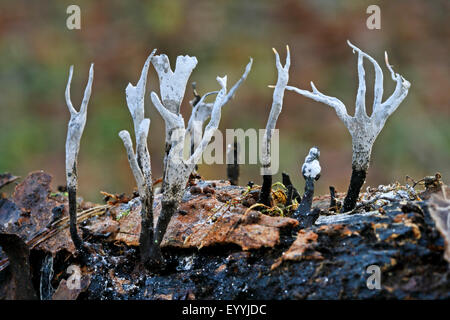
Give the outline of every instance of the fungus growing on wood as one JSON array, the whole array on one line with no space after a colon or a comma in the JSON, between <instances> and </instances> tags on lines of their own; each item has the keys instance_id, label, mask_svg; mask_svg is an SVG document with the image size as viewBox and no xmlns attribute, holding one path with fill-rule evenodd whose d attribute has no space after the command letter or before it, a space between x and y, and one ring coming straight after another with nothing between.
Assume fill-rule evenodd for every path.
<instances>
[{"instance_id":1,"label":"fungus growing on wood","mask_svg":"<svg viewBox=\"0 0 450 320\"><path fill-rule=\"evenodd\" d=\"M287 173L283 172L282 175L282 182L285 187L286 187L287 191L287 195L286 206L290 206L291 205L293 200L296 200L298 204L299 203L301 202L301 196L297 190L292 183L290 177Z\"/></svg>"},{"instance_id":2,"label":"fungus growing on wood","mask_svg":"<svg viewBox=\"0 0 450 320\"><path fill-rule=\"evenodd\" d=\"M349 131L352 137L352 148L353 152L352 161L352 174L350 183L343 207L344 212L351 211L355 206L358 199L360 190L365 180L369 165L372 147L376 138L384 126L386 121L391 114L395 111L406 96L410 87L410 83L400 75L394 72L388 61L387 53L385 51L385 61L392 78L396 83L396 87L392 95L384 102L382 102L383 90L383 73L377 62L370 56L359 49L348 41L349 46L358 53L358 72L359 84L355 106L355 113L353 117L348 114L344 103L334 97L326 96L319 91L311 81L312 92L287 85L287 89L314 100L328 105L335 109L337 115L345 125ZM371 116L367 116L365 98L366 86L364 78L365 74L363 62L364 57L374 65L375 74L373 111Z\"/></svg>"},{"instance_id":3,"label":"fungus growing on wood","mask_svg":"<svg viewBox=\"0 0 450 320\"><path fill-rule=\"evenodd\" d=\"M153 246L153 188L151 168L151 160L148 149L147 140L150 123L150 119L144 117L144 101L148 70L152 59L156 51L156 48L148 57L141 72L141 76L136 86L129 83L126 89L126 99L129 110L133 120L136 148L136 152L134 152L131 138L129 132L125 130L120 131L119 136L123 141L127 154L130 166L137 184L139 195L141 202L141 232L139 241L140 247L141 262L147 265L152 258L150 254L156 252L150 248Z\"/></svg>"},{"instance_id":4,"label":"fungus growing on wood","mask_svg":"<svg viewBox=\"0 0 450 320\"><path fill-rule=\"evenodd\" d=\"M162 208L154 233L154 249L160 251L159 247L171 218L176 211L183 195L190 175L212 138L214 133L218 127L221 117L221 110L224 105L233 95L236 85L227 93L227 76L216 78L221 88L217 93L210 115L210 120L204 131L203 137L187 160L183 158L183 151L186 134L185 123L179 109L184 93L188 77L197 62L196 57L177 57L177 67L184 71L177 75L176 72L171 74L168 59L158 56L153 58L160 62L154 63L160 77L162 102L155 92L151 93L152 102L166 123L166 149L165 166L162 186L163 194L161 202ZM252 58L244 71L244 76L249 73L252 62ZM195 106L202 106L205 97L213 93L204 95ZM153 262L159 264L163 263L162 258ZM195 116L195 109L190 117ZM174 88L168 91L167 88ZM181 84L185 87L180 88Z\"/></svg>"},{"instance_id":5,"label":"fungus growing on wood","mask_svg":"<svg viewBox=\"0 0 450 320\"><path fill-rule=\"evenodd\" d=\"M185 93L187 82L193 70L196 66L198 62L196 57L184 56L178 56L176 62L175 70L172 72L168 56L164 54L152 57L152 61L153 65L158 75L160 86L160 92L162 103L168 111L175 114L179 114L182 101ZM167 168L167 159L172 146L170 141L173 128L166 126L165 141L165 148L163 177ZM162 187L164 190L164 185Z\"/></svg>"},{"instance_id":6,"label":"fungus growing on wood","mask_svg":"<svg viewBox=\"0 0 450 320\"><path fill-rule=\"evenodd\" d=\"M282 66L278 52L273 47L274 55L275 53L276 66L278 73L277 82L275 86L269 86L274 88L272 104L263 139L262 150L262 164L261 173L263 176L263 183L261 189L259 200L258 202L271 207L271 192L272 180L271 159L271 151L270 149L271 141L280 112L281 113L285 89L286 89L289 78L290 56L289 46L286 46L287 53L285 65Z\"/></svg>"},{"instance_id":7,"label":"fungus growing on wood","mask_svg":"<svg viewBox=\"0 0 450 320\"><path fill-rule=\"evenodd\" d=\"M320 178L321 167L319 162L320 150L316 147L312 147L309 152L302 167L302 174L305 180L305 191L302 200L299 205L296 211L294 212L293 217L299 220L303 219L310 213L311 209L312 202L314 194L314 182Z\"/></svg>"},{"instance_id":8,"label":"fungus growing on wood","mask_svg":"<svg viewBox=\"0 0 450 320\"><path fill-rule=\"evenodd\" d=\"M191 154L193 153L196 145L200 142L203 126L207 119L210 118L214 103L209 103L205 102L205 98L211 95L217 94L218 91L209 92L202 96L199 95L196 90L196 85L197 84L193 83L194 95L194 99L190 101L193 110L187 126L186 135L190 135L191 147ZM250 58L250 62L248 63L244 72L242 76L228 92L224 100L223 105L229 102L234 96L237 90L240 86L246 79L252 67L253 60L254 59Z\"/></svg>"},{"instance_id":9,"label":"fungus growing on wood","mask_svg":"<svg viewBox=\"0 0 450 320\"><path fill-rule=\"evenodd\" d=\"M79 112L76 111L72 104L70 96L70 88L73 72L73 66L70 67L69 76L66 88L65 95L66 102L71 116L68 124L68 128L65 148L66 156L66 175L69 203L70 227L70 234L73 242L79 254L84 256L85 252L82 240L77 231L77 203L76 198L78 181L77 176L77 161L81 138L85 127L87 114L87 106L90 98L94 73L94 64L91 64L89 72L89 76L87 85L85 89L84 95Z\"/></svg>"},{"instance_id":10,"label":"fungus growing on wood","mask_svg":"<svg viewBox=\"0 0 450 320\"><path fill-rule=\"evenodd\" d=\"M227 161L227 178L231 185L238 185L239 175L239 170L238 157L239 153L238 146L238 142L234 140L233 146L232 144L228 144L226 153Z\"/></svg>"}]
</instances>

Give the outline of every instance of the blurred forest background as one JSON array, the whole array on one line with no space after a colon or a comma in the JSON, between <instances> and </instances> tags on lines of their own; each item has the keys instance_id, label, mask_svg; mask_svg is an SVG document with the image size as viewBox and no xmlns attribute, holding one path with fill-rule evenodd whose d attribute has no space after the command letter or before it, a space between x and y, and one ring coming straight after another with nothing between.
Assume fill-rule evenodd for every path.
<instances>
[{"instance_id":1,"label":"blurred forest background","mask_svg":"<svg viewBox=\"0 0 450 320\"><path fill-rule=\"evenodd\" d=\"M270 110L273 90L266 86L275 83L277 75L271 48L276 47L284 60L286 43L291 47L292 59L289 84L309 90L311 79L323 93L342 99L352 115L357 87L357 57L346 44L347 38L377 60L384 71L384 100L393 92L394 84L384 64L384 50L388 51L391 65L412 84L409 95L391 117L375 143L367 184L374 185L396 181L404 182L407 174L417 179L440 171L447 182L450 172L449 81L449 0L421 1L354 1L314 0L294 1L247 0L217 1L206 0L186 1L161 0L38 1L0 1L0 171L24 176L30 171L42 169L54 175L54 186L65 184L64 167L64 145L69 114L63 97L69 68L73 63L72 101L78 110L86 83L90 61L95 63L95 75L86 128L82 140L79 161L79 193L88 200L100 200L99 190L130 193L135 185L118 132L123 129L132 130L132 122L125 102L125 88L129 82L136 83L145 60L153 48L168 55L173 66L177 55L186 54L197 56L199 62L190 79L196 82L199 93L218 89L215 76L227 74L231 84L241 75L250 55L254 58L253 68L247 80L223 111L220 128L264 128ZM341 191L346 191L351 172L351 141L349 133L331 108L287 91L282 112L277 125L280 130L281 169L276 178L281 180L281 171L289 172L296 186L303 189L300 167L310 147L317 144L321 151L322 176L317 185L318 193L327 193L329 184ZM146 113L151 119L149 141L154 177L161 176L164 134L164 123L149 99L150 90L160 91L154 68L150 68L146 100ZM81 7L81 30L68 30L66 26L66 9L72 3ZM366 9L372 3L381 7L381 30L368 30L366 26ZM226 177L226 165L201 165L199 171L204 177L214 179ZM241 185L251 180L261 184L258 164L241 166ZM373 86L373 67L366 62L367 104L371 106ZM182 108L186 122L191 108L187 102L193 97L189 85Z\"/></svg>"}]
</instances>

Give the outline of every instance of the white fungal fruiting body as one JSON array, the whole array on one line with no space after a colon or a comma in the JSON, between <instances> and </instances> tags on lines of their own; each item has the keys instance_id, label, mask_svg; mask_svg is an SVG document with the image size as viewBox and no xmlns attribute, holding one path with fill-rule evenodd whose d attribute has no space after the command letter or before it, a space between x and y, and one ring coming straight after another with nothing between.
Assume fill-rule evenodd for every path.
<instances>
[{"instance_id":1,"label":"white fungal fruiting body","mask_svg":"<svg viewBox=\"0 0 450 320\"><path fill-rule=\"evenodd\" d=\"M176 62L175 71L172 71L168 57L164 54L152 57L152 62L158 74L160 85L161 100L167 109L174 113L179 113L181 103L185 93L187 82L193 70L196 66L198 62L196 57L184 56L178 56Z\"/></svg>"},{"instance_id":2,"label":"white fungal fruiting body","mask_svg":"<svg viewBox=\"0 0 450 320\"><path fill-rule=\"evenodd\" d=\"M201 137L203 126L205 122L211 115L213 109L214 103L208 103L204 102L205 98L211 95L219 93L218 91L215 91L204 94L198 102L193 107L192 113L190 118L188 124L186 131L186 135L190 135L191 141L191 145L195 147L198 143ZM250 62L248 63L244 72L242 76L228 92L225 97L223 102L222 107L232 99L240 85L244 82L248 75L252 66L253 60L254 59L250 58ZM191 105L193 104L193 101L190 101Z\"/></svg>"},{"instance_id":3,"label":"white fungal fruiting body","mask_svg":"<svg viewBox=\"0 0 450 320\"><path fill-rule=\"evenodd\" d=\"M70 225L70 232L71 238L78 252L83 256L85 256L85 252L82 240L78 234L77 227L77 212L76 197L78 180L77 182L77 161L81 138L85 127L87 116L87 108L91 93L94 74L93 64L91 64L88 81L87 85L85 89L84 95L79 112L76 111L72 104L70 96L70 88L73 72L73 66L70 67L68 83L67 84L65 94L66 102L71 115L68 127L65 150L66 152L66 175L68 194Z\"/></svg>"},{"instance_id":4,"label":"white fungal fruiting body","mask_svg":"<svg viewBox=\"0 0 450 320\"><path fill-rule=\"evenodd\" d=\"M305 162L302 166L302 173L305 178L309 178L316 179L318 178L321 172L321 168L320 164L318 160L320 154L319 150L315 147L314 147L310 149L309 153L305 158Z\"/></svg>"},{"instance_id":5,"label":"white fungal fruiting body","mask_svg":"<svg viewBox=\"0 0 450 320\"><path fill-rule=\"evenodd\" d=\"M140 79L135 87L130 82L126 88L126 97L127 105L133 120L133 125L134 125L136 141L138 136L138 130L141 123L144 119L144 102L148 71L152 58L157 50L155 48L147 59L142 70Z\"/></svg>"},{"instance_id":6,"label":"white fungal fruiting body","mask_svg":"<svg viewBox=\"0 0 450 320\"><path fill-rule=\"evenodd\" d=\"M319 102L326 104L334 108L337 115L345 125L349 131L352 137L352 147L353 151L352 164L353 169L367 171L369 164L372 146L378 135L381 131L388 117L395 111L406 96L410 87L410 83L400 75L394 72L388 61L386 52L385 55L385 62L391 74L392 79L396 82L396 87L392 95L384 102L382 102L383 90L383 74L381 68L375 60L348 41L349 46L358 53L358 74L359 82L357 95L355 105L355 114L353 117L348 115L345 105L338 98L327 96L318 91L311 81L312 92L296 88L288 85L285 89L290 90ZM366 111L365 96L366 89L365 78L365 73L363 65L363 58L367 59L373 64L375 71L374 96L373 109L372 115L368 116Z\"/></svg>"},{"instance_id":7,"label":"white fungal fruiting body","mask_svg":"<svg viewBox=\"0 0 450 320\"><path fill-rule=\"evenodd\" d=\"M181 198L188 178L210 141L220 122L222 108L232 97L235 91L246 77L251 68L252 62L252 58L245 70L244 74L227 95L227 77L217 77L217 80L221 87L220 91L215 91L204 95L194 108L188 126L189 130L196 130L201 132L203 121L210 118L200 142L188 159L183 159L183 151L186 134L185 123L182 115L177 112L173 112L166 107L155 92L151 92L151 98L154 105L165 121L166 125L166 132L170 131L169 142L171 147L167 158L163 189L166 191L166 186L170 188L168 196L177 198ZM203 101L208 95L217 94L214 103L206 105ZM172 102L178 97L171 97L170 94L166 98ZM194 120L197 120L202 125L194 124Z\"/></svg>"},{"instance_id":8,"label":"white fungal fruiting body","mask_svg":"<svg viewBox=\"0 0 450 320\"><path fill-rule=\"evenodd\" d=\"M65 94L66 98L66 102L71 116L68 124L68 128L65 148L66 154L66 171L67 187L76 188L77 184L77 169L76 171L78 152L79 152L80 142L86 122L87 116L87 108L91 93L94 73L94 64L91 64L88 81L87 85L85 89L84 95L79 112L76 111L72 104L70 96L70 88L73 72L73 66L70 67L69 76Z\"/></svg>"},{"instance_id":9,"label":"white fungal fruiting body","mask_svg":"<svg viewBox=\"0 0 450 320\"><path fill-rule=\"evenodd\" d=\"M275 54L276 66L278 73L277 82L274 88L271 110L267 122L263 139L262 154L262 162L263 166L261 170L263 175L271 175L270 168L271 158L270 145L274 130L275 130L277 120L282 110L284 94L286 88L289 80L290 56L290 51L288 46L286 46L287 52L285 64L284 66L281 64L279 55L277 51L273 48L274 54Z\"/></svg>"},{"instance_id":10,"label":"white fungal fruiting body","mask_svg":"<svg viewBox=\"0 0 450 320\"><path fill-rule=\"evenodd\" d=\"M315 179L319 174L320 176L321 168L318 160L313 160L312 162L308 163L304 163L302 167L302 172L303 176Z\"/></svg>"},{"instance_id":11,"label":"white fungal fruiting body","mask_svg":"<svg viewBox=\"0 0 450 320\"><path fill-rule=\"evenodd\" d=\"M150 155L148 151L147 140L150 123L150 119L144 118L144 101L148 70L152 59L156 51L156 48L148 57L143 67L140 78L135 87L130 82L126 89L126 97L127 105L133 120L136 146L136 152L134 152L130 135L128 131L122 130L119 135L123 142L127 152L129 164L135 178L141 200L151 197L152 188L151 167Z\"/></svg>"}]
</instances>

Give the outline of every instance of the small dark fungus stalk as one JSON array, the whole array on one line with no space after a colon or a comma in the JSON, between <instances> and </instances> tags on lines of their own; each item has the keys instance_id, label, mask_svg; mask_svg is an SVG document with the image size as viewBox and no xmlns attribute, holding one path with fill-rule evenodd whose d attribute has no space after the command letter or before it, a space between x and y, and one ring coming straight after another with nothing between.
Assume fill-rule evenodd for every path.
<instances>
[{"instance_id":1,"label":"small dark fungus stalk","mask_svg":"<svg viewBox=\"0 0 450 320\"><path fill-rule=\"evenodd\" d=\"M238 147L238 143L236 140L233 145L229 144L227 147L227 179L230 181L231 185L238 185L239 175L239 169L238 158L239 152Z\"/></svg>"},{"instance_id":2,"label":"small dark fungus stalk","mask_svg":"<svg viewBox=\"0 0 450 320\"><path fill-rule=\"evenodd\" d=\"M283 172L282 175L282 182L285 187L286 187L287 191L287 197L286 206L287 206L291 205L293 200L296 200L298 204L299 203L301 202L301 196L297 190L292 183L290 177L287 173Z\"/></svg>"},{"instance_id":3,"label":"small dark fungus stalk","mask_svg":"<svg viewBox=\"0 0 450 320\"><path fill-rule=\"evenodd\" d=\"M307 155L304 163L302 166L302 174L305 180L305 190L302 201L300 202L299 206L295 212L294 211L293 217L300 221L309 215L311 211L312 202L314 194L314 185L315 181L319 179L320 175L321 169L319 161L320 152L317 147L312 147Z\"/></svg>"}]
</instances>

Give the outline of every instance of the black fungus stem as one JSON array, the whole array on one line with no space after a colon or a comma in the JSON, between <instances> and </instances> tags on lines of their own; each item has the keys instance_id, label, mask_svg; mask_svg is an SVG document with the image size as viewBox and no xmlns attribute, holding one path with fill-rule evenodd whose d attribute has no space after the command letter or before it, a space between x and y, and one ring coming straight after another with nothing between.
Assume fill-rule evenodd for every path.
<instances>
[{"instance_id":1,"label":"black fungus stem","mask_svg":"<svg viewBox=\"0 0 450 320\"><path fill-rule=\"evenodd\" d=\"M293 217L297 219L298 220L302 219L302 217L306 216L311 210L312 203L314 194L314 178L307 177L306 179L305 177L305 190L303 198L299 205L299 206L295 212L294 211Z\"/></svg>"},{"instance_id":2,"label":"black fungus stem","mask_svg":"<svg viewBox=\"0 0 450 320\"><path fill-rule=\"evenodd\" d=\"M271 193L272 179L272 175L263 175L263 183L261 188L260 195L258 202L263 204L267 206L271 206Z\"/></svg>"},{"instance_id":3,"label":"black fungus stem","mask_svg":"<svg viewBox=\"0 0 450 320\"><path fill-rule=\"evenodd\" d=\"M238 153L238 145L237 141L235 141L233 147L233 163L229 164L227 164L227 177L231 184L232 185L238 185L239 175Z\"/></svg>"},{"instance_id":4,"label":"black fungus stem","mask_svg":"<svg viewBox=\"0 0 450 320\"><path fill-rule=\"evenodd\" d=\"M80 255L84 255L85 251L84 249L82 240L78 234L77 229L77 210L76 195L77 191L76 188L72 187L68 187L69 208L70 224L70 235L76 249Z\"/></svg>"},{"instance_id":5,"label":"black fungus stem","mask_svg":"<svg viewBox=\"0 0 450 320\"><path fill-rule=\"evenodd\" d=\"M344 200L343 209L342 207L342 212L346 212L350 211L354 209L358 200L360 191L365 181L367 170L358 170L353 168L352 172L351 179L347 194Z\"/></svg>"},{"instance_id":6,"label":"black fungus stem","mask_svg":"<svg viewBox=\"0 0 450 320\"><path fill-rule=\"evenodd\" d=\"M297 190L293 185L290 178L289 174L288 174L284 172L282 174L282 182L283 184L287 189L288 196L286 206L291 205L293 200L297 200L298 203L302 202L301 201L301 196Z\"/></svg>"},{"instance_id":7,"label":"black fungus stem","mask_svg":"<svg viewBox=\"0 0 450 320\"><path fill-rule=\"evenodd\" d=\"M150 199L145 199L144 203L142 203L141 216L142 214L141 227L141 231L139 240L140 244L140 253L141 259L144 263L148 263L149 260L151 260L151 256L153 243L154 232L153 234L153 195L151 191L150 195Z\"/></svg>"},{"instance_id":8,"label":"black fungus stem","mask_svg":"<svg viewBox=\"0 0 450 320\"><path fill-rule=\"evenodd\" d=\"M337 209L336 192L335 187L333 186L329 186L330 194L330 204L329 206L330 210L336 211Z\"/></svg>"},{"instance_id":9,"label":"black fungus stem","mask_svg":"<svg viewBox=\"0 0 450 320\"><path fill-rule=\"evenodd\" d=\"M160 246L167 229L169 223L173 215L177 209L177 202L174 200L162 200L161 212L159 217L157 223L153 236L153 241L149 253L147 263L150 267L155 268L160 267L164 264L164 260L162 255Z\"/></svg>"}]
</instances>

